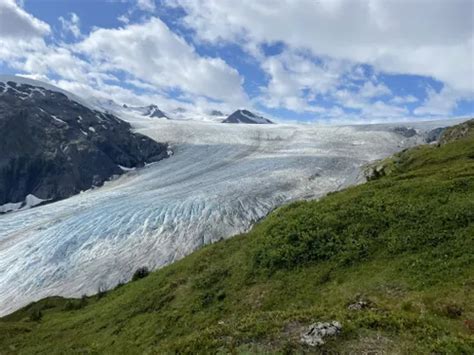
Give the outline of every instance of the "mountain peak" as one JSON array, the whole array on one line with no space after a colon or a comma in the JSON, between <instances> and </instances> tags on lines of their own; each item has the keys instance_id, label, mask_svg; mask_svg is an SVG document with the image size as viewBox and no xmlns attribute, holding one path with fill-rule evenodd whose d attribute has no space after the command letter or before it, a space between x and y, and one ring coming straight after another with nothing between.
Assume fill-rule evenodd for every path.
<instances>
[{"instance_id":1,"label":"mountain peak","mask_svg":"<svg viewBox=\"0 0 474 355\"><path fill-rule=\"evenodd\" d=\"M169 118L164 112L160 110L158 106L154 104L150 104L146 109L145 113L143 114L144 116L160 118L164 118L169 119Z\"/></svg>"},{"instance_id":2,"label":"mountain peak","mask_svg":"<svg viewBox=\"0 0 474 355\"><path fill-rule=\"evenodd\" d=\"M224 123L235 123L256 124L273 124L273 122L268 119L261 116L255 114L248 110L244 109L241 109L237 110L226 118L223 122Z\"/></svg>"}]
</instances>

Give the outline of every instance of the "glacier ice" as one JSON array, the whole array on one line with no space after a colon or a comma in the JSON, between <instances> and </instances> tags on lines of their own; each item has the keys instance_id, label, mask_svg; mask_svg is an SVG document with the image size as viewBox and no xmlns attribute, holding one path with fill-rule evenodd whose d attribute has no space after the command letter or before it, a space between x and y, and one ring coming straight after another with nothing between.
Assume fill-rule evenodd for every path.
<instances>
[{"instance_id":1,"label":"glacier ice","mask_svg":"<svg viewBox=\"0 0 474 355\"><path fill-rule=\"evenodd\" d=\"M136 130L159 141L170 143L174 153L170 158L127 173L99 188L89 190L65 200L0 216L0 315L8 313L32 301L51 295L78 296L95 293L99 287L111 288L119 282L128 280L138 267L158 268L181 258L205 244L243 232L277 206L295 199L316 198L326 193L360 181L360 167L370 161L378 159L420 142L421 136L407 138L395 133L388 125L338 127L303 125L232 125L187 121L144 120L133 122Z\"/></svg>"}]
</instances>

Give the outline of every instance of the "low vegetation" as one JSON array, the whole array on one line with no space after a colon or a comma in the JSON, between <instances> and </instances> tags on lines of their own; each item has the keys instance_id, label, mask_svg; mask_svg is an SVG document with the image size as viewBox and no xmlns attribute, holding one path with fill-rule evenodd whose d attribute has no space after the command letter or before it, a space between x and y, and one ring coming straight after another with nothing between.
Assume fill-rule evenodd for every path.
<instances>
[{"instance_id":1,"label":"low vegetation","mask_svg":"<svg viewBox=\"0 0 474 355\"><path fill-rule=\"evenodd\" d=\"M462 135L451 132L441 146L429 145L407 150L385 161L385 173L365 184L330 194L319 201L297 202L276 210L246 234L205 247L180 261L108 292L102 297L95 296L74 300L52 297L30 305L0 320L0 354L29 353L55 354L70 352L94 354L177 353L427 353L472 354L474 350L474 132L471 124ZM312 322L340 321L342 331L323 345L311 347L300 342L302 332Z\"/></svg>"},{"instance_id":2,"label":"low vegetation","mask_svg":"<svg viewBox=\"0 0 474 355\"><path fill-rule=\"evenodd\" d=\"M149 275L149 269L146 267L139 267L134 273L132 277L132 281L135 281L144 278Z\"/></svg>"}]
</instances>

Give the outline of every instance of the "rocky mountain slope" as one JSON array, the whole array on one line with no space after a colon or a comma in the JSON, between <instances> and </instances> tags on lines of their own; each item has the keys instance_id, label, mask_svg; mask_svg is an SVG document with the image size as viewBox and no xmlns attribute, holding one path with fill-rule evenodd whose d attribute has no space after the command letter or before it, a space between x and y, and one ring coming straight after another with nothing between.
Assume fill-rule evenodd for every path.
<instances>
[{"instance_id":1,"label":"rocky mountain slope","mask_svg":"<svg viewBox=\"0 0 474 355\"><path fill-rule=\"evenodd\" d=\"M296 202L275 210L248 233L205 247L180 261L147 276L143 270L137 274L134 281L108 292L100 292L95 296L72 299L53 297L34 303L0 320L0 347L5 354L28 353L61 353L75 351L90 353L251 353L458 354L474 354L474 158L474 132L470 123L465 129L457 127L446 134L450 141L440 145L423 145L398 154L389 173L364 184L330 194L318 201Z\"/></svg>"},{"instance_id":2,"label":"rocky mountain slope","mask_svg":"<svg viewBox=\"0 0 474 355\"><path fill-rule=\"evenodd\" d=\"M474 128L474 119L472 119L458 125L452 127L446 128L439 139L439 144L442 145L446 144L452 141L458 140L467 136L467 137L473 134Z\"/></svg>"},{"instance_id":3,"label":"rocky mountain slope","mask_svg":"<svg viewBox=\"0 0 474 355\"><path fill-rule=\"evenodd\" d=\"M0 212L17 209L24 205L61 199L102 184L115 175L119 175L129 169L142 166L146 163L154 162L167 157L167 145L156 142L142 135L133 133L129 124L112 115L88 107L62 92L42 83L18 78L0 78L0 207Z\"/></svg>"},{"instance_id":4,"label":"rocky mountain slope","mask_svg":"<svg viewBox=\"0 0 474 355\"><path fill-rule=\"evenodd\" d=\"M261 116L259 116L247 110L241 110L239 109L230 115L223 121L221 122L226 123L236 123L257 124L272 124L273 122Z\"/></svg>"}]
</instances>

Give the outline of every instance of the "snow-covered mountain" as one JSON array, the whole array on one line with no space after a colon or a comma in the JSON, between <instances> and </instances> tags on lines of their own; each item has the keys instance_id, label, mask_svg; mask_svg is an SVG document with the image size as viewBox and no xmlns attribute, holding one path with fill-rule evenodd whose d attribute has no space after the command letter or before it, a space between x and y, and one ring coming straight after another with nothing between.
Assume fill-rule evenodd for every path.
<instances>
[{"instance_id":1,"label":"snow-covered mountain","mask_svg":"<svg viewBox=\"0 0 474 355\"><path fill-rule=\"evenodd\" d=\"M134 106L127 103L120 104L113 100L107 99L89 98L88 101L93 102L95 107L97 107L106 112L111 113L133 124L141 125L147 123L142 121L150 119L164 119L173 120L213 122L220 122L227 117L225 114L218 110L211 110L207 111L191 107L181 107L183 106L172 107L165 111L161 109L156 105L152 104L144 106Z\"/></svg>"},{"instance_id":2,"label":"snow-covered mountain","mask_svg":"<svg viewBox=\"0 0 474 355\"><path fill-rule=\"evenodd\" d=\"M136 107L123 104L120 109L116 108L115 111L119 114L125 112L129 114L135 114L141 116L141 117L156 118L170 119L170 117L161 110L159 108L157 105L153 104L146 106L138 106Z\"/></svg>"},{"instance_id":3,"label":"snow-covered mountain","mask_svg":"<svg viewBox=\"0 0 474 355\"><path fill-rule=\"evenodd\" d=\"M8 76L0 77L0 213L67 197L101 184L115 175L119 175L128 170L167 157L167 146L156 142L139 134L132 133L130 124L123 121L111 114L96 110L93 105L68 92L44 83L28 79Z\"/></svg>"},{"instance_id":4,"label":"snow-covered mountain","mask_svg":"<svg viewBox=\"0 0 474 355\"><path fill-rule=\"evenodd\" d=\"M247 110L243 109L239 109L230 115L223 121L221 122L226 123L234 123L257 124L272 124L273 122L268 119L261 116L255 114Z\"/></svg>"},{"instance_id":5,"label":"snow-covered mountain","mask_svg":"<svg viewBox=\"0 0 474 355\"><path fill-rule=\"evenodd\" d=\"M165 113L158 108L158 106L154 105L149 105L146 109L145 113L144 114L145 116L155 118L164 118L169 119Z\"/></svg>"}]
</instances>

